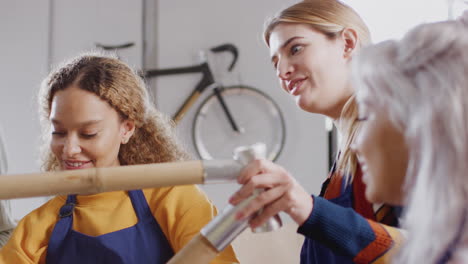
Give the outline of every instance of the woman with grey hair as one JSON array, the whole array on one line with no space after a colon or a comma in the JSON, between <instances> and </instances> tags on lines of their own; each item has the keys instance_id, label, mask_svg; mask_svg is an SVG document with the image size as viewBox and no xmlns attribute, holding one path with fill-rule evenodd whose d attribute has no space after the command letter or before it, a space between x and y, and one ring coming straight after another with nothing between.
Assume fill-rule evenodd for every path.
<instances>
[{"instance_id":1,"label":"woman with grey hair","mask_svg":"<svg viewBox=\"0 0 468 264\"><path fill-rule=\"evenodd\" d=\"M5 200L0 200L0 249L7 242L15 226L15 222L13 220L11 216L11 211L9 201ZM1 130L0 131L0 175L6 173L7 169L7 163L5 147L2 137Z\"/></svg>"},{"instance_id":2,"label":"woman with grey hair","mask_svg":"<svg viewBox=\"0 0 468 264\"><path fill-rule=\"evenodd\" d=\"M354 146L364 171L363 179L367 185L366 195L370 201L407 205L405 214L404 227L408 230L407 240L395 262L400 263L468 263L468 179L466 175L468 168L468 11L459 20L425 24L414 28L400 41L387 41L363 50L353 63L354 84L357 90L357 98L362 126Z\"/></svg>"}]
</instances>

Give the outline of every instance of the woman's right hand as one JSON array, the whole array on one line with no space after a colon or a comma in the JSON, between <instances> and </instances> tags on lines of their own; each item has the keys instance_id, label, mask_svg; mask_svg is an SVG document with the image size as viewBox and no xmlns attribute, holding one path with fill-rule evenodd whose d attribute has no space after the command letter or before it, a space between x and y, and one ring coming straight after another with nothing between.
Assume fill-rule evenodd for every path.
<instances>
[{"instance_id":1,"label":"woman's right hand","mask_svg":"<svg viewBox=\"0 0 468 264\"><path fill-rule=\"evenodd\" d=\"M231 204L236 205L253 194L254 189L266 189L254 199L244 208L237 213L236 218L239 220L244 219L263 208L262 213L254 217L250 222L251 228L255 228L264 224L268 219L282 211L288 214L298 225L302 225L307 219L312 211L313 203L312 198L296 180L282 167L268 160L260 159L251 162L242 170L238 178L238 182L243 185L236 193L232 195L229 201Z\"/></svg>"}]
</instances>

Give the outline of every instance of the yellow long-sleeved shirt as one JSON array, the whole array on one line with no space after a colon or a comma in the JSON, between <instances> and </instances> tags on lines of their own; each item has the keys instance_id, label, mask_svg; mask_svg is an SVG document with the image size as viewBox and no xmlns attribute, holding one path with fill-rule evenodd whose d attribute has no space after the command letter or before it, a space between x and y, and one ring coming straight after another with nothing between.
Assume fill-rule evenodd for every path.
<instances>
[{"instance_id":1,"label":"yellow long-sleeved shirt","mask_svg":"<svg viewBox=\"0 0 468 264\"><path fill-rule=\"evenodd\" d=\"M217 214L216 209L211 203L203 192L194 185L151 189L143 190L144 195L153 214L169 242L174 252L178 252ZM20 221L10 240L0 251L0 263L13 263L17 264L28 263L45 263L48 242L55 224L58 220L58 214L61 207L65 204L66 196L57 196L29 214ZM129 196L125 191L118 191L84 196L77 196L77 204L74 210L73 218L73 229L90 236L98 236L129 227L135 225L138 221ZM232 248L228 247L212 262L221 264L238 263Z\"/></svg>"}]
</instances>

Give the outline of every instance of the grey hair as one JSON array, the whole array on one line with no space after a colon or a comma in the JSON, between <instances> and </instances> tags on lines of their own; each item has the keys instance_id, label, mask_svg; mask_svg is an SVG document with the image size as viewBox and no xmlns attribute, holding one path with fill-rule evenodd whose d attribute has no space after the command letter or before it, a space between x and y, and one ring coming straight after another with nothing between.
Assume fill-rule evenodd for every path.
<instances>
[{"instance_id":1,"label":"grey hair","mask_svg":"<svg viewBox=\"0 0 468 264\"><path fill-rule=\"evenodd\" d=\"M463 224L468 204L468 77L468 12L459 20L425 24L419 26L408 32L401 41L387 41L364 49L354 60L352 73L356 96L359 106L370 110L379 108L388 112L391 121L403 132L410 151L408 168L404 188L407 194L405 198L406 210L402 226L408 230L408 238L400 253L396 258L396 263L435 263L442 258L459 233L463 231L462 240L468 239L468 227L460 228Z\"/></svg>"}]
</instances>

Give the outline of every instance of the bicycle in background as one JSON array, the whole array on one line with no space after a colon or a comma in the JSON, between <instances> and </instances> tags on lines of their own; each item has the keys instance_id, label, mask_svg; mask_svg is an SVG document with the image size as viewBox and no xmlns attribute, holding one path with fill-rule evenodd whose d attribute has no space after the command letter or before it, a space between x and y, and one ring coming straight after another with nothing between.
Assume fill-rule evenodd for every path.
<instances>
[{"instance_id":1,"label":"bicycle in background","mask_svg":"<svg viewBox=\"0 0 468 264\"><path fill-rule=\"evenodd\" d=\"M231 159L235 148L239 146L251 145L258 142L266 143L267 150L267 158L273 161L278 158L284 146L286 134L286 129L284 117L277 103L268 95L256 88L245 85L224 86L216 82L212 71L205 56L204 60L199 64L182 67L143 70L140 75L147 80L162 76L195 73L202 73L201 79L181 105L173 117L173 121L177 124L193 106L203 92L212 91L210 95L203 101L196 111L192 126L192 137L195 148L200 158L208 160L215 159ZM224 44L209 49L215 54L225 52L232 54L233 58L227 70L232 71L238 59L239 53L237 48L232 44ZM98 44L96 46L105 50L116 50L132 47L134 43L128 43L117 46L109 46Z\"/></svg>"}]
</instances>

